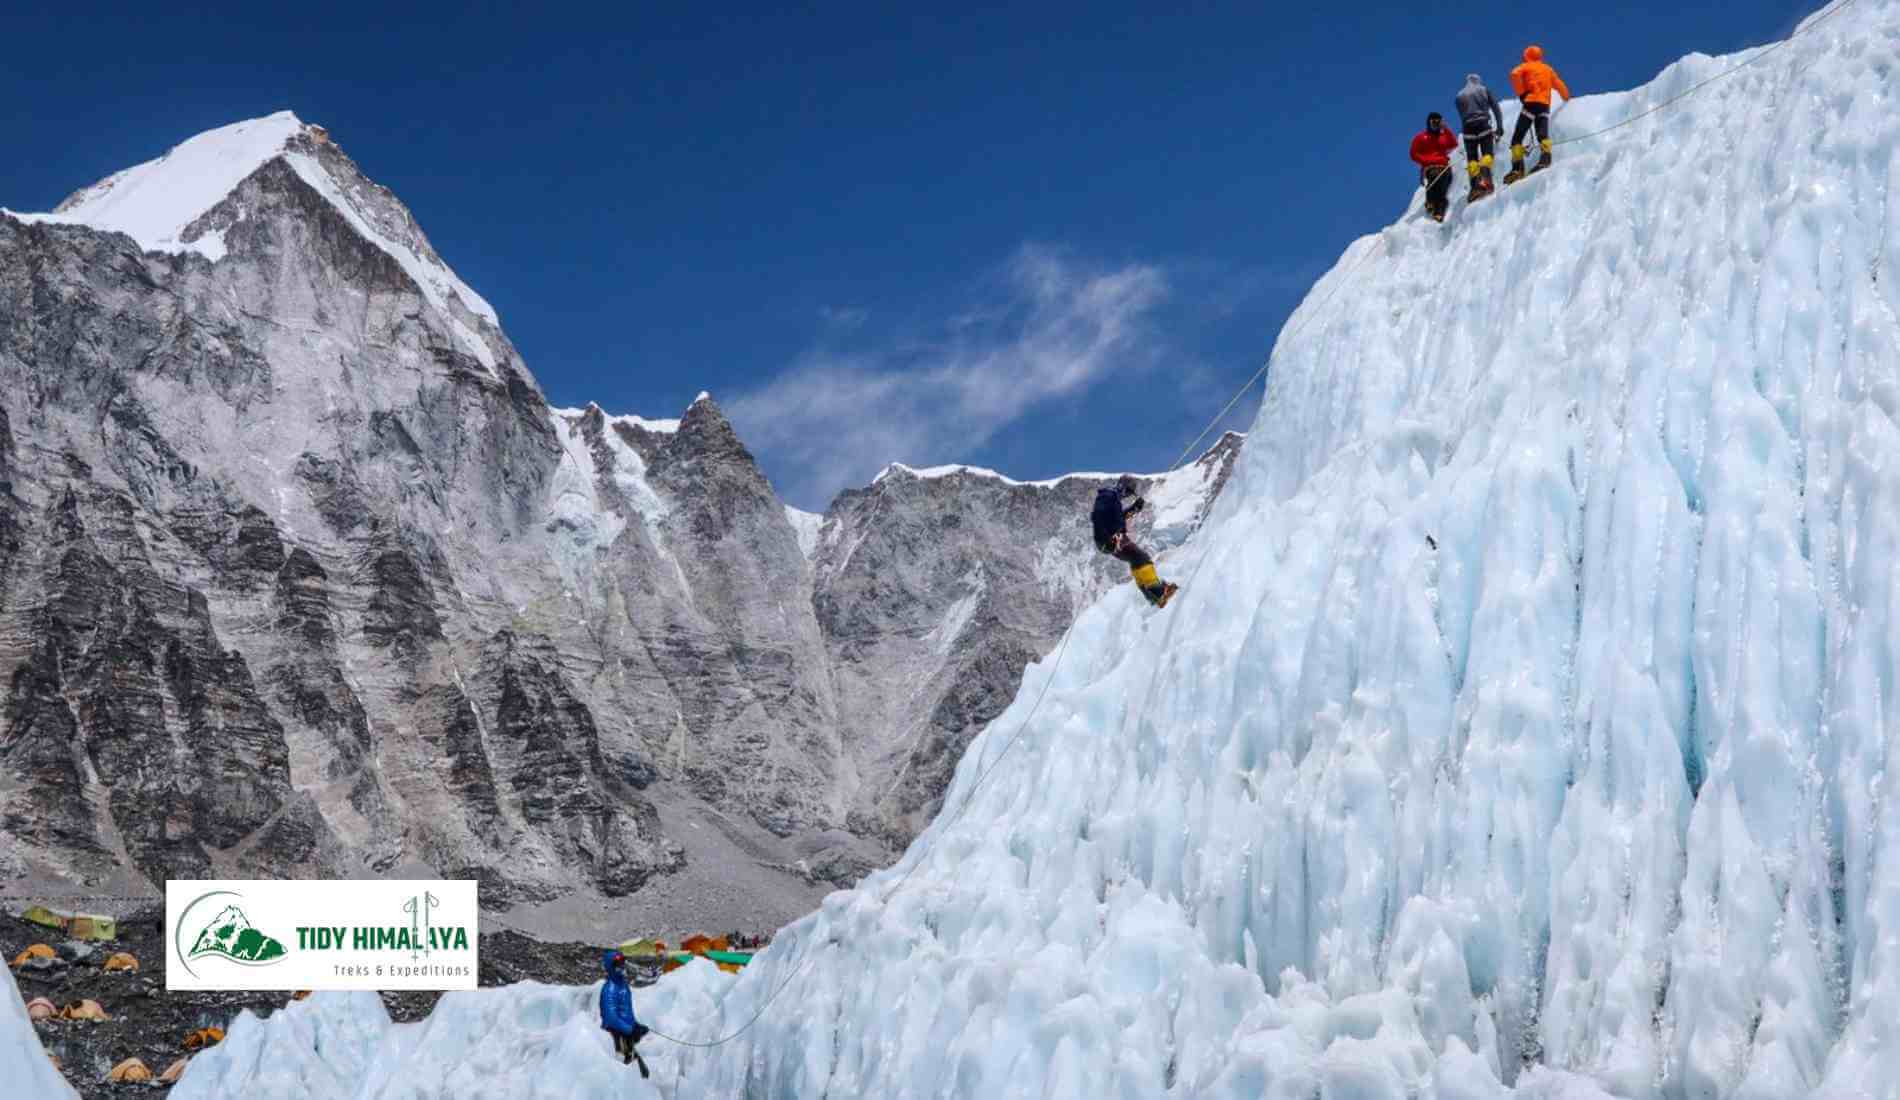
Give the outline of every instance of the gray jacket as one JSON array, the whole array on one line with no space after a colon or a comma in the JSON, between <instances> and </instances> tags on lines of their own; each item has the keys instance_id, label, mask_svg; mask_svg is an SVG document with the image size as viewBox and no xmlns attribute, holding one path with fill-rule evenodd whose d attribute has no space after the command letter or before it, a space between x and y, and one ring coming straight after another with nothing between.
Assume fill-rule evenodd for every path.
<instances>
[{"instance_id":1,"label":"gray jacket","mask_svg":"<svg viewBox=\"0 0 1900 1100\"><path fill-rule=\"evenodd\" d=\"M1455 100L1457 110L1464 132L1475 135L1483 133L1489 127L1502 134L1504 126L1501 107L1493 94L1476 73L1467 75L1467 82Z\"/></svg>"}]
</instances>

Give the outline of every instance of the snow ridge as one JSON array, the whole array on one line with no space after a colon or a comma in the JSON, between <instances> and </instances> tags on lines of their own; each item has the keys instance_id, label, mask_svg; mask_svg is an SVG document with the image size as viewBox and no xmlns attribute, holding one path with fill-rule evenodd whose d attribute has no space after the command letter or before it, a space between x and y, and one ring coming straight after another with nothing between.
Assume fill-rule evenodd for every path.
<instances>
[{"instance_id":1,"label":"snow ridge","mask_svg":"<svg viewBox=\"0 0 1900 1100\"><path fill-rule=\"evenodd\" d=\"M913 467L897 461L888 465L873 478L871 484L876 485L889 477L902 475L924 479L938 479L957 476L984 478L1012 486L1054 487L1071 480L1110 481L1122 475L1115 472L1073 472L1042 480L1019 480L989 468L967 464L947 464L928 467ZM1173 471L1133 475L1139 478L1160 482L1188 471L1197 471L1202 484L1211 474L1197 463ZM1243 433L1228 432L1210 448L1209 453L1231 438L1236 442L1245 438Z\"/></svg>"},{"instance_id":2,"label":"snow ridge","mask_svg":"<svg viewBox=\"0 0 1900 1100\"><path fill-rule=\"evenodd\" d=\"M84 225L103 231L126 233L148 251L196 252L216 262L226 252L220 235L210 234L190 240L181 239L189 226L233 191L244 179L281 152L304 127L292 112L282 111L264 118L242 121L199 134L173 148L163 156L118 172L70 196L51 214L9 214L22 220Z\"/></svg>"}]
</instances>

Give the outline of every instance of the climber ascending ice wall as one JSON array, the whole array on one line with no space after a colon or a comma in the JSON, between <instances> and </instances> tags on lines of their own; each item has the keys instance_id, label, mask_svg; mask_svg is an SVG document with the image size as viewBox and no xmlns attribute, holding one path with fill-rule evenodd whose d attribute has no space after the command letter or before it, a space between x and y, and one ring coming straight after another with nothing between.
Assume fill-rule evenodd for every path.
<instances>
[{"instance_id":1,"label":"climber ascending ice wall","mask_svg":"<svg viewBox=\"0 0 1900 1100\"><path fill-rule=\"evenodd\" d=\"M1199 537L1162 565L1184 594L1158 614L1128 588L1090 609L963 761L941 817L900 862L786 931L710 1017L667 1022L688 1038L718 1038L760 1015L750 1031L675 1064L677 1095L995 1097L1859 1097L1900 1095L1900 793L1888 790L1900 726L1900 202L1900 1L1854 0L1810 18L1788 43L1729 57L1687 57L1635 92L1583 97L1557 114L1555 166L1435 226L1418 211L1351 245L1284 329L1242 464Z\"/></svg>"}]
</instances>

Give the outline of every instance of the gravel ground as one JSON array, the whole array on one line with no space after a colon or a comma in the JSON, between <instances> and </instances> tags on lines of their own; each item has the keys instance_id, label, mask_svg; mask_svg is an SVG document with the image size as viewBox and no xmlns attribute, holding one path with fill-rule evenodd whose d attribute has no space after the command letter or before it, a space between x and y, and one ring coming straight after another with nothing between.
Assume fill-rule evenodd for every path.
<instances>
[{"instance_id":1,"label":"gravel ground","mask_svg":"<svg viewBox=\"0 0 1900 1100\"><path fill-rule=\"evenodd\" d=\"M542 939L620 942L634 935L651 934L674 944L690 932L768 934L815 910L836 885L812 881L789 868L791 862L808 855L751 824L696 802L655 799L665 835L679 842L687 852L687 864L677 872L660 876L626 897L609 899L582 893L539 905L518 907L500 914L483 913L484 927L510 927ZM734 860L735 847L747 858ZM868 866L881 866L883 861L867 861Z\"/></svg>"}]
</instances>

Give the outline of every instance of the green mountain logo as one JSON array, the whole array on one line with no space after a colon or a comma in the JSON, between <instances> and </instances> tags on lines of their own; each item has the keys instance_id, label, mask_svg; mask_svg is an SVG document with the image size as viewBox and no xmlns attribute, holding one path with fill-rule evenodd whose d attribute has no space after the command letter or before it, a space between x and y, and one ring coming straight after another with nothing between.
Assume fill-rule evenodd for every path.
<instances>
[{"instance_id":1,"label":"green mountain logo","mask_svg":"<svg viewBox=\"0 0 1900 1100\"><path fill-rule=\"evenodd\" d=\"M234 903L225 906L199 934L187 957L194 958L206 955L220 955L241 963L264 963L284 957L286 949L280 941L257 930L251 923L240 906Z\"/></svg>"}]
</instances>

